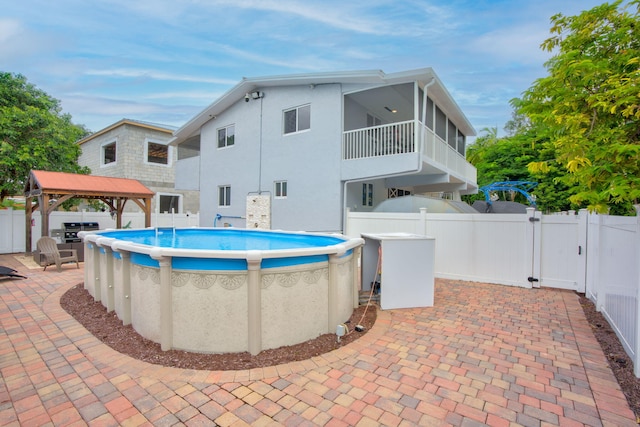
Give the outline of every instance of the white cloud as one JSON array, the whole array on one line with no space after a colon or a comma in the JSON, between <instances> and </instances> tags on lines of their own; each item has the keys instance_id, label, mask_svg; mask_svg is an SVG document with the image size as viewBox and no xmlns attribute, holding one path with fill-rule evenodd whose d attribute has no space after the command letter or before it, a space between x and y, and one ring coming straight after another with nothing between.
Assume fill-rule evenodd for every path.
<instances>
[{"instance_id":1,"label":"white cloud","mask_svg":"<svg viewBox=\"0 0 640 427\"><path fill-rule=\"evenodd\" d=\"M256 63L265 64L290 69L305 70L309 71L328 68L335 65L335 62L331 60L327 61L318 56L311 54L306 54L300 57L279 57L276 52L266 53L258 50L254 51L236 48L229 45L216 45L218 51L244 61L250 61Z\"/></svg>"},{"instance_id":2,"label":"white cloud","mask_svg":"<svg viewBox=\"0 0 640 427\"><path fill-rule=\"evenodd\" d=\"M307 1L303 2L283 0L220 0L213 2L217 5L257 11L268 11L301 17L309 21L317 22L334 28L366 34L390 34L393 30L385 20L366 14L364 9L357 7L358 2L315 2Z\"/></svg>"},{"instance_id":3,"label":"white cloud","mask_svg":"<svg viewBox=\"0 0 640 427\"><path fill-rule=\"evenodd\" d=\"M73 122L87 126L91 130L96 131L106 127L123 118L146 120L168 125L181 126L202 109L202 105L167 105L149 102L143 102L127 99L119 99L78 94L65 96L62 106L65 111L77 111L73 116Z\"/></svg>"},{"instance_id":4,"label":"white cloud","mask_svg":"<svg viewBox=\"0 0 640 427\"><path fill-rule=\"evenodd\" d=\"M543 64L549 56L538 47L548 37L549 17L558 12L572 14L599 4L599 0L524 0L520 1L422 0L164 0L104 0L98 3L75 0L5 2L0 20L0 67L5 71L18 72L62 102L64 108L77 121L95 129L106 126L124 117L181 125L245 76L251 77L334 70L379 69L388 72L432 66L478 130L488 123L500 126L510 117L509 99L518 95L544 74Z\"/></svg>"},{"instance_id":5,"label":"white cloud","mask_svg":"<svg viewBox=\"0 0 640 427\"><path fill-rule=\"evenodd\" d=\"M540 48L541 43L549 37L548 28L537 26L533 24L520 25L502 28L487 32L469 40L468 50L478 54L491 56L492 60L498 59L502 62L510 63L529 64L540 64L546 61L550 56L548 52L544 52Z\"/></svg>"},{"instance_id":6,"label":"white cloud","mask_svg":"<svg viewBox=\"0 0 640 427\"><path fill-rule=\"evenodd\" d=\"M40 52L44 52L52 48L55 38L46 38L41 36L37 33L29 30L21 21L13 19L4 19L0 18L0 60L2 60L2 66L5 70L15 64L27 62L36 54Z\"/></svg>"},{"instance_id":7,"label":"white cloud","mask_svg":"<svg viewBox=\"0 0 640 427\"><path fill-rule=\"evenodd\" d=\"M122 77L129 78L145 78L157 80L191 82L213 84L222 84L227 85L234 84L237 82L228 79L218 78L211 78L198 76L186 75L171 73L167 73L150 70L128 69L111 69L99 70L93 69L83 72L87 75L104 76L116 78Z\"/></svg>"},{"instance_id":8,"label":"white cloud","mask_svg":"<svg viewBox=\"0 0 640 427\"><path fill-rule=\"evenodd\" d=\"M195 91L176 91L174 92L165 91L161 92L157 92L141 96L141 99L150 100L187 100L191 100L199 102L204 101L203 105L211 103L224 94L224 92Z\"/></svg>"},{"instance_id":9,"label":"white cloud","mask_svg":"<svg viewBox=\"0 0 640 427\"><path fill-rule=\"evenodd\" d=\"M22 31L22 26L19 21L15 20L7 19L0 19L0 45L13 41Z\"/></svg>"}]
</instances>

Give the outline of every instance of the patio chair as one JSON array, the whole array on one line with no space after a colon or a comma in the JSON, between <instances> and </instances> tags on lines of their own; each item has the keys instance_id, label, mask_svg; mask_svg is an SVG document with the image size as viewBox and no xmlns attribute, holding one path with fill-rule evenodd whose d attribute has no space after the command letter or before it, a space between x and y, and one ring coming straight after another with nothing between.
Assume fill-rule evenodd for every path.
<instances>
[{"instance_id":1,"label":"patio chair","mask_svg":"<svg viewBox=\"0 0 640 427\"><path fill-rule=\"evenodd\" d=\"M26 276L21 275L16 272L18 271L14 269L9 267L4 266L0 266L0 278L6 277L13 278L21 278L26 279Z\"/></svg>"},{"instance_id":2,"label":"patio chair","mask_svg":"<svg viewBox=\"0 0 640 427\"><path fill-rule=\"evenodd\" d=\"M66 263L75 262L78 269L79 267L78 258L76 249L59 249L55 240L49 237L45 236L39 239L37 243L37 249L44 257L44 270L45 272L48 265L56 265L58 271L61 271L62 264ZM66 256L62 256L63 252Z\"/></svg>"}]
</instances>

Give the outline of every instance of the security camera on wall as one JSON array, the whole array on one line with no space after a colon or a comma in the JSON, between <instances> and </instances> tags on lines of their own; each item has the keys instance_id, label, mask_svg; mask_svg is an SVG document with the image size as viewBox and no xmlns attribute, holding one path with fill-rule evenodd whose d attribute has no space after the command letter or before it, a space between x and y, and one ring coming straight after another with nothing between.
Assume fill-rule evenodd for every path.
<instances>
[{"instance_id":1,"label":"security camera on wall","mask_svg":"<svg viewBox=\"0 0 640 427\"><path fill-rule=\"evenodd\" d=\"M251 97L249 93L246 93L244 98L245 100L245 102L249 102L249 101Z\"/></svg>"}]
</instances>

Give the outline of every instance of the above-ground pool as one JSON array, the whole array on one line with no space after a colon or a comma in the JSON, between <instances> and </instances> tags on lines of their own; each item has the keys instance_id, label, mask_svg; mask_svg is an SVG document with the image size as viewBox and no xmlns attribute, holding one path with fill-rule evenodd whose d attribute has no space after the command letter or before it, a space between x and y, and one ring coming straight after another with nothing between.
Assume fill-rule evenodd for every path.
<instances>
[{"instance_id":1,"label":"above-ground pool","mask_svg":"<svg viewBox=\"0 0 640 427\"><path fill-rule=\"evenodd\" d=\"M140 335L160 344L163 350L176 349L208 353L249 352L254 355L263 350L300 343L324 334L336 332L336 326L347 320L358 303L358 286L357 263L363 239L350 239L340 235L220 228L112 230L80 233L85 245L85 288L110 311L114 310L124 324L131 324Z\"/></svg>"}]
</instances>

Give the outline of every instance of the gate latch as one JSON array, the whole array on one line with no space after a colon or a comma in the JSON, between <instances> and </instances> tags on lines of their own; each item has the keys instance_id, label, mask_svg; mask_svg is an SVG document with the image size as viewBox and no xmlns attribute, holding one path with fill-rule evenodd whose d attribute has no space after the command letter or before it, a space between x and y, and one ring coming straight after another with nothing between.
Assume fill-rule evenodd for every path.
<instances>
[{"instance_id":1,"label":"gate latch","mask_svg":"<svg viewBox=\"0 0 640 427\"><path fill-rule=\"evenodd\" d=\"M535 278L531 276L527 279L530 283L539 282L539 279L537 278Z\"/></svg>"},{"instance_id":2,"label":"gate latch","mask_svg":"<svg viewBox=\"0 0 640 427\"><path fill-rule=\"evenodd\" d=\"M540 220L540 218L534 217L530 217L528 218L530 222L539 222Z\"/></svg>"}]
</instances>

